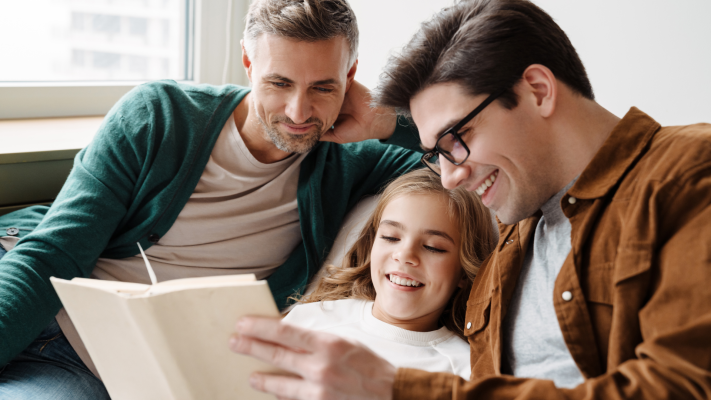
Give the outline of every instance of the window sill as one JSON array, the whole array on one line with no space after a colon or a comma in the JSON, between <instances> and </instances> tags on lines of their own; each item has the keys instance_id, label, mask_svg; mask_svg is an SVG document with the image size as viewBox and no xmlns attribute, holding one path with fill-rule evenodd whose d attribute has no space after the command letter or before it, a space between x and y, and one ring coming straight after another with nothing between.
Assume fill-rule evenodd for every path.
<instances>
[{"instance_id":1,"label":"window sill","mask_svg":"<svg viewBox=\"0 0 711 400\"><path fill-rule=\"evenodd\" d=\"M33 204L51 202L62 187L72 167L74 156L84 147L89 144L103 120L103 116L85 117L6 120L0 120L0 215Z\"/></svg>"},{"instance_id":2,"label":"window sill","mask_svg":"<svg viewBox=\"0 0 711 400\"><path fill-rule=\"evenodd\" d=\"M90 142L103 120L103 116L85 117L26 119L0 120L0 164L4 164L73 158L76 153Z\"/></svg>"}]
</instances>

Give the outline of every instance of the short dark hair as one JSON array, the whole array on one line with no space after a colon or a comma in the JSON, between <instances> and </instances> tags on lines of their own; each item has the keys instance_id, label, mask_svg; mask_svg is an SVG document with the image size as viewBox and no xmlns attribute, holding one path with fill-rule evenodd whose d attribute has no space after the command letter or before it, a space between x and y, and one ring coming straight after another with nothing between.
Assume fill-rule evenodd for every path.
<instances>
[{"instance_id":1,"label":"short dark hair","mask_svg":"<svg viewBox=\"0 0 711 400\"><path fill-rule=\"evenodd\" d=\"M521 79L526 68L533 64L542 64L551 70L555 77L586 98L594 100L594 94L583 64L567 36L548 14L528 0L463 0L452 6L444 9L422 24L420 29L400 53L391 56L380 78L380 82L373 95L375 104L394 108L408 116L410 111L410 100L421 91L433 84L451 82L459 83L473 96L491 93L502 88L507 90L498 99L508 110L517 106L518 100L513 88Z\"/></svg>"}]
</instances>

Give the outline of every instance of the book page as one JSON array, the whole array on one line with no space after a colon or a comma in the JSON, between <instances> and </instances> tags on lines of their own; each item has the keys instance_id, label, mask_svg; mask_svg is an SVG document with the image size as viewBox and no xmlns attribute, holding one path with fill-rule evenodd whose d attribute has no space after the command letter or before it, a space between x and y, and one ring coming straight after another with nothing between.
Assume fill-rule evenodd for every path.
<instances>
[{"instance_id":1,"label":"book page","mask_svg":"<svg viewBox=\"0 0 711 400\"><path fill-rule=\"evenodd\" d=\"M113 400L129 399L139 391L139 395L133 399L172 399L172 391L167 379L153 353L153 346L143 334L143 330L154 331L158 329L154 326L137 326L136 319L151 322L150 316L144 315L150 310L145 306L132 307L144 316L136 315L128 311L127 298L112 290L107 290L108 286L114 287L122 285L108 285L122 282L112 282L78 278L68 281L51 277L51 281L97 369ZM148 289L148 285L141 285Z\"/></svg>"},{"instance_id":2,"label":"book page","mask_svg":"<svg viewBox=\"0 0 711 400\"><path fill-rule=\"evenodd\" d=\"M83 278L75 278L70 281L74 285L88 287L113 293L117 293L119 292L127 294L133 294L135 295L147 293L151 286L143 284L129 282L111 281ZM55 280L60 281L69 282L54 278L53 283L54 285Z\"/></svg>"},{"instance_id":3,"label":"book page","mask_svg":"<svg viewBox=\"0 0 711 400\"><path fill-rule=\"evenodd\" d=\"M258 281L246 286L222 287L212 287L171 292L151 297L152 312L162 332L149 341L164 340L171 354L164 359L160 357L161 362L172 363L180 370L180 375L173 377L179 381L188 381L191 392L188 399L274 399L273 396L252 390L247 379L252 371L278 371L271 366L249 357L233 353L227 347L236 322L243 315L280 316L266 281ZM172 375L169 379L171 386L174 381Z\"/></svg>"},{"instance_id":4,"label":"book page","mask_svg":"<svg viewBox=\"0 0 711 400\"><path fill-rule=\"evenodd\" d=\"M257 282L256 278L254 274L241 274L239 275L230 275L203 277L178 279L160 282L151 286L147 293L149 295L164 293L184 289L198 287L214 287L230 285L249 285Z\"/></svg>"},{"instance_id":5,"label":"book page","mask_svg":"<svg viewBox=\"0 0 711 400\"><path fill-rule=\"evenodd\" d=\"M52 278L52 282L99 372L113 400L174 399L179 400L226 399L274 400L273 396L252 390L248 382L249 374L254 371L275 371L273 367L251 358L233 353L228 349L228 342L238 318L244 315L280 316L266 281L251 281L246 278L232 279L216 279L206 279L204 287L197 284L204 278L185 279L192 282L188 285L157 283L151 290L164 286L165 292L142 292L135 295L109 291L108 287L121 288L117 283L87 279L68 281Z\"/></svg>"}]
</instances>

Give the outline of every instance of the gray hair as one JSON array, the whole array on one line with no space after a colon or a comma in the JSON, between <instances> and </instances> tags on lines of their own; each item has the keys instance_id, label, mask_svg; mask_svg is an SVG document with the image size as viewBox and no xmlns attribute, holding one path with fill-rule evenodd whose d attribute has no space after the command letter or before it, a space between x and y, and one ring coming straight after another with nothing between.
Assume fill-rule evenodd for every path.
<instances>
[{"instance_id":1,"label":"gray hair","mask_svg":"<svg viewBox=\"0 0 711 400\"><path fill-rule=\"evenodd\" d=\"M356 17L347 0L254 0L250 5L246 20L244 35L245 50L252 59L255 54L257 38L264 33L310 42L331 39L342 35L348 40L350 48L349 66L353 64L357 58L358 44L358 30Z\"/></svg>"}]
</instances>

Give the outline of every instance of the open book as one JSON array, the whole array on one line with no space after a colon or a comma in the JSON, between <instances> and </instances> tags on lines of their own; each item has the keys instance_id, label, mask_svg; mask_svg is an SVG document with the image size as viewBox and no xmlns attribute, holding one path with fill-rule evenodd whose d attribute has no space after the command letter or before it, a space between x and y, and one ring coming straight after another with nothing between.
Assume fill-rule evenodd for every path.
<instances>
[{"instance_id":1,"label":"open book","mask_svg":"<svg viewBox=\"0 0 711 400\"><path fill-rule=\"evenodd\" d=\"M233 353L228 348L228 341L238 318L245 315L280 316L266 281L256 281L253 274L183 279L155 283L155 276L144 254L153 285L76 278L69 281L51 277L52 283L87 349L109 393L113 400L170 399L180 400L225 399L274 399L274 397L251 389L247 380L252 371L277 371L272 367L252 358Z\"/></svg>"}]
</instances>

